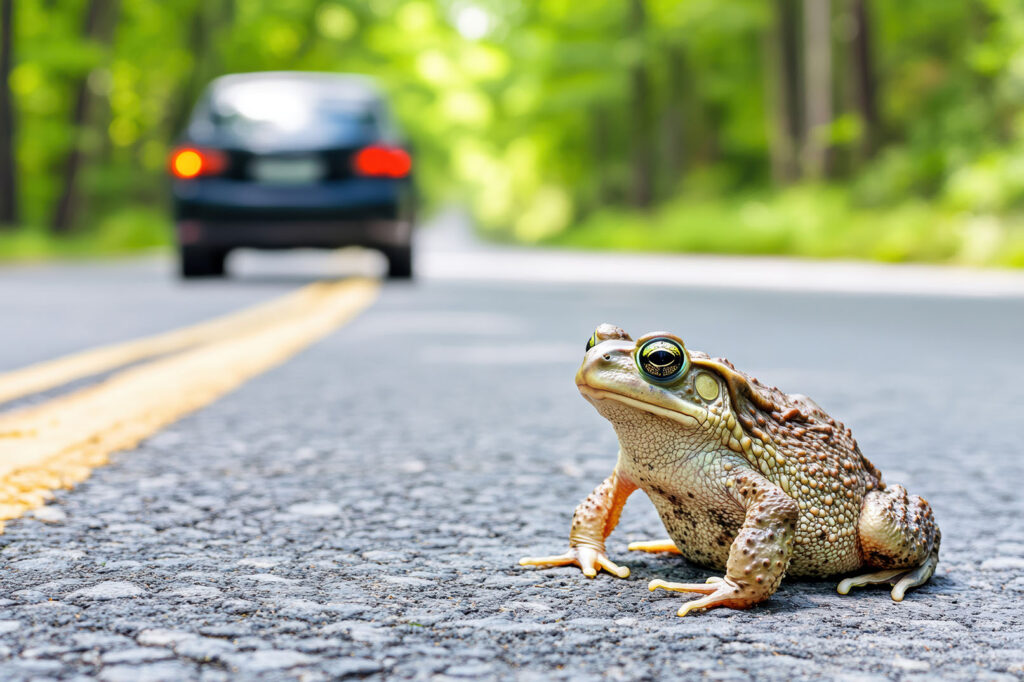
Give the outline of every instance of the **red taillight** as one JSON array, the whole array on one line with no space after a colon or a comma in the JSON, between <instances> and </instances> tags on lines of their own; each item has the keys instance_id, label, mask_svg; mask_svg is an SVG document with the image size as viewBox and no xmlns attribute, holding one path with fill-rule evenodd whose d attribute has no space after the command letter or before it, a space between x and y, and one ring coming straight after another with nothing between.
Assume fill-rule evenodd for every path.
<instances>
[{"instance_id":1,"label":"red taillight","mask_svg":"<svg viewBox=\"0 0 1024 682\"><path fill-rule=\"evenodd\" d=\"M401 178L405 177L411 172L412 160L408 152L400 148L383 146L370 146L359 151L354 157L353 164L356 173L363 176Z\"/></svg>"},{"instance_id":2,"label":"red taillight","mask_svg":"<svg viewBox=\"0 0 1024 682\"><path fill-rule=\"evenodd\" d=\"M223 171L227 164L227 158L223 152L216 150L185 147L174 150L170 159L170 169L173 175L180 179L188 179L206 175L216 175Z\"/></svg>"}]
</instances>

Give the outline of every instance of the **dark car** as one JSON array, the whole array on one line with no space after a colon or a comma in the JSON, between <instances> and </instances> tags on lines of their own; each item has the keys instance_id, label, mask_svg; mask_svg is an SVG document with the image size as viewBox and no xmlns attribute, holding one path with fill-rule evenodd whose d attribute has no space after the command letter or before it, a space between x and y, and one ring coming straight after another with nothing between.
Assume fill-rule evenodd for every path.
<instances>
[{"instance_id":1,"label":"dark car","mask_svg":"<svg viewBox=\"0 0 1024 682\"><path fill-rule=\"evenodd\" d=\"M389 115L385 100L371 81L363 76L296 72L267 72L224 76L212 82L195 107L186 131L169 160L182 277L223 276L226 255L235 247L275 249L300 247L329 248L357 245L379 249L387 258L390 277L411 278L413 210L412 159Z\"/></svg>"}]
</instances>

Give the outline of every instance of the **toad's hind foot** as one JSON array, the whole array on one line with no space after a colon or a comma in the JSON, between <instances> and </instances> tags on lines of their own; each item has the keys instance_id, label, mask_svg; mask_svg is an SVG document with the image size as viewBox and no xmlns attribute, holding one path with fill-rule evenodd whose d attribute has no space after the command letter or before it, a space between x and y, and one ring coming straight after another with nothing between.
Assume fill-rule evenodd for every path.
<instances>
[{"instance_id":1,"label":"toad's hind foot","mask_svg":"<svg viewBox=\"0 0 1024 682\"><path fill-rule=\"evenodd\" d=\"M651 553L664 552L678 554L682 553L671 539L665 539L656 541L633 542L628 545L628 550L633 551L642 551Z\"/></svg>"},{"instance_id":2,"label":"toad's hind foot","mask_svg":"<svg viewBox=\"0 0 1024 682\"><path fill-rule=\"evenodd\" d=\"M921 585L927 582L933 574L938 562L938 551L929 555L925 561L917 567L909 569L890 569L848 578L841 581L837 588L838 592L844 595L848 594L851 588L874 584L887 583L893 585L891 592L891 598L896 602L902 601L908 589Z\"/></svg>"},{"instance_id":3,"label":"toad's hind foot","mask_svg":"<svg viewBox=\"0 0 1024 682\"><path fill-rule=\"evenodd\" d=\"M885 489L870 492L865 496L858 525L858 532L864 564L880 571L846 579L838 583L839 594L847 594L852 587L880 583L892 583L891 598L900 602L908 589L925 583L932 575L938 562L941 535L930 507L924 499L910 494L900 485L892 485Z\"/></svg>"},{"instance_id":4,"label":"toad's hind foot","mask_svg":"<svg viewBox=\"0 0 1024 682\"><path fill-rule=\"evenodd\" d=\"M681 617L685 616L692 611L721 607L740 609L748 608L765 599L764 595L754 590L746 589L727 578L711 577L704 583L671 583L660 580L652 580L648 586L648 590L665 589L670 591L691 592L706 595L701 598L684 604L676 614Z\"/></svg>"}]
</instances>

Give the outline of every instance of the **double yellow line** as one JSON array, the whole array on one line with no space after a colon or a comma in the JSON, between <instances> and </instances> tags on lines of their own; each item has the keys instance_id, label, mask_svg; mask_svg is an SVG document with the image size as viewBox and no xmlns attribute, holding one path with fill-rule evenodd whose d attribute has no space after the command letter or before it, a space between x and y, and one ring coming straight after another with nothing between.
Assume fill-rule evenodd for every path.
<instances>
[{"instance_id":1,"label":"double yellow line","mask_svg":"<svg viewBox=\"0 0 1024 682\"><path fill-rule=\"evenodd\" d=\"M0 415L0 524L46 502L55 488L68 487L86 478L92 469L105 463L112 452L129 448L173 421L210 403L251 378L284 361L359 313L376 299L379 285L367 279L314 283L294 293L244 311L168 333L81 352L0 375L0 403L149 359L148 363L125 369L96 385L44 403Z\"/></svg>"}]
</instances>

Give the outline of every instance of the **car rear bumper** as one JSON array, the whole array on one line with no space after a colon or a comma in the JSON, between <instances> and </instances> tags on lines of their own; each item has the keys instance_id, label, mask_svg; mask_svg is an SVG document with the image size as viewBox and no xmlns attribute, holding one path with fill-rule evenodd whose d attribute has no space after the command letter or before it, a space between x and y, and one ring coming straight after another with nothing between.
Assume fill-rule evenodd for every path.
<instances>
[{"instance_id":1,"label":"car rear bumper","mask_svg":"<svg viewBox=\"0 0 1024 682\"><path fill-rule=\"evenodd\" d=\"M330 222L348 220L394 220L407 218L411 215L412 191L409 181L386 178L355 178L302 185L272 185L222 178L202 178L194 180L175 182L173 188L176 218L180 220L259 222L301 220Z\"/></svg>"},{"instance_id":2,"label":"car rear bumper","mask_svg":"<svg viewBox=\"0 0 1024 682\"><path fill-rule=\"evenodd\" d=\"M296 248L335 248L354 245L377 248L407 246L411 243L412 221L394 219L258 221L180 219L176 226L178 243L183 246L204 246L227 248L250 248L273 249Z\"/></svg>"}]
</instances>

